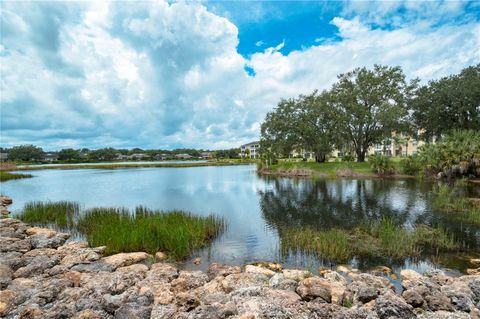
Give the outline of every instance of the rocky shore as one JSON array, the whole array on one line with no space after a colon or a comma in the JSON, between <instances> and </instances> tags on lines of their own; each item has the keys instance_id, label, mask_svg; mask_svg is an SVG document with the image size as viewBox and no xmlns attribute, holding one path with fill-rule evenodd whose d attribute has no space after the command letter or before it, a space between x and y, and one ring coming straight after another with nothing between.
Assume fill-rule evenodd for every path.
<instances>
[{"instance_id":1,"label":"rocky shore","mask_svg":"<svg viewBox=\"0 0 480 319\"><path fill-rule=\"evenodd\" d=\"M480 275L450 277L438 270L431 270L422 275L412 270L401 271L403 292L398 295L387 278L366 273L341 273L324 269L318 277L305 270L282 269L280 264L266 263L242 267L213 264L204 272L180 270L173 265L162 261L162 253L155 257L142 252L103 256L104 247L89 247L87 242L79 241L66 242L68 235L44 228L32 227L16 219L6 218L0 220L0 317L5 318L244 318L464 318L480 318Z\"/></svg>"}]
</instances>

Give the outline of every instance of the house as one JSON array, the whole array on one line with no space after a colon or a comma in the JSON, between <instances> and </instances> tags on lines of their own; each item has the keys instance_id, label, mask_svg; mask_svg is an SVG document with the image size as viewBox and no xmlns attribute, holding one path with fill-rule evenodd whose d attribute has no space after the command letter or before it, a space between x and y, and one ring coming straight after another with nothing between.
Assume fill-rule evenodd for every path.
<instances>
[{"instance_id":1,"label":"house","mask_svg":"<svg viewBox=\"0 0 480 319\"><path fill-rule=\"evenodd\" d=\"M181 159L190 159L194 157L188 154L178 154L174 156L176 157L174 158Z\"/></svg>"},{"instance_id":2,"label":"house","mask_svg":"<svg viewBox=\"0 0 480 319\"><path fill-rule=\"evenodd\" d=\"M115 159L116 160L128 160L129 158L129 156L128 155L124 155L120 153L117 153Z\"/></svg>"},{"instance_id":3,"label":"house","mask_svg":"<svg viewBox=\"0 0 480 319\"><path fill-rule=\"evenodd\" d=\"M153 157L157 160L167 160L170 156L170 155L163 153L161 154L157 154Z\"/></svg>"},{"instance_id":4,"label":"house","mask_svg":"<svg viewBox=\"0 0 480 319\"><path fill-rule=\"evenodd\" d=\"M147 154L143 153L136 153L131 155L130 154L129 159L136 160L140 160L145 159L151 157Z\"/></svg>"},{"instance_id":5,"label":"house","mask_svg":"<svg viewBox=\"0 0 480 319\"><path fill-rule=\"evenodd\" d=\"M0 161L2 161L2 162L7 160L8 158L8 153L0 153Z\"/></svg>"},{"instance_id":6,"label":"house","mask_svg":"<svg viewBox=\"0 0 480 319\"><path fill-rule=\"evenodd\" d=\"M58 154L54 152L49 152L44 154L43 160L49 162L57 161L58 159Z\"/></svg>"},{"instance_id":7,"label":"house","mask_svg":"<svg viewBox=\"0 0 480 319\"><path fill-rule=\"evenodd\" d=\"M260 158L260 143L259 141L255 141L240 146L240 156L243 158L249 158L253 159Z\"/></svg>"},{"instance_id":8,"label":"house","mask_svg":"<svg viewBox=\"0 0 480 319\"><path fill-rule=\"evenodd\" d=\"M206 159L210 159L214 157L214 153L212 152L202 152L200 155L201 158Z\"/></svg>"}]
</instances>

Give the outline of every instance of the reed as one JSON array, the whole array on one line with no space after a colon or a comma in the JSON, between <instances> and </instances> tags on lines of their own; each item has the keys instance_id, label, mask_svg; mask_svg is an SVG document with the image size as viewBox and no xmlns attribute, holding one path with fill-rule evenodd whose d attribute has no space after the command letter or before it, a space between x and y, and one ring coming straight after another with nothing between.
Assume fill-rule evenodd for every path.
<instances>
[{"instance_id":1,"label":"reed","mask_svg":"<svg viewBox=\"0 0 480 319\"><path fill-rule=\"evenodd\" d=\"M75 217L79 214L80 206L78 203L66 201L54 202L41 202L37 201L35 202L30 202L25 205L23 211L18 216L18 218L25 222L32 224L46 225L51 224L55 224L62 228L73 227L74 225Z\"/></svg>"},{"instance_id":2,"label":"reed","mask_svg":"<svg viewBox=\"0 0 480 319\"><path fill-rule=\"evenodd\" d=\"M382 257L396 259L419 256L425 248L444 251L455 250L460 247L451 235L441 228L424 225L420 225L410 230L395 224L391 219L385 218L378 222L365 223L350 231L341 229L321 230L314 230L310 228L302 229L285 229L281 231L281 246L284 253L290 251L298 251L316 254L320 257L339 262L344 262L353 257Z\"/></svg>"},{"instance_id":3,"label":"reed","mask_svg":"<svg viewBox=\"0 0 480 319\"><path fill-rule=\"evenodd\" d=\"M88 210L79 218L77 225L78 230L86 235L88 242L94 246L107 246L106 253L111 254L123 252L145 251L151 253L162 251L168 252L172 256L178 258L186 257L195 250L205 246L225 228L224 220L213 216L203 217L196 216L183 211L171 211L167 212L152 210L142 207L137 207L133 213L124 208L96 208Z\"/></svg>"},{"instance_id":4,"label":"reed","mask_svg":"<svg viewBox=\"0 0 480 319\"><path fill-rule=\"evenodd\" d=\"M433 206L441 212L446 213L458 220L476 225L480 225L480 199L471 199L463 197L456 193L456 188L445 185L441 185L433 191Z\"/></svg>"},{"instance_id":5,"label":"reed","mask_svg":"<svg viewBox=\"0 0 480 319\"><path fill-rule=\"evenodd\" d=\"M26 174L12 173L8 171L6 171L0 170L0 182L4 182L10 180L20 179L25 178L30 178L34 176L30 174Z\"/></svg>"}]
</instances>

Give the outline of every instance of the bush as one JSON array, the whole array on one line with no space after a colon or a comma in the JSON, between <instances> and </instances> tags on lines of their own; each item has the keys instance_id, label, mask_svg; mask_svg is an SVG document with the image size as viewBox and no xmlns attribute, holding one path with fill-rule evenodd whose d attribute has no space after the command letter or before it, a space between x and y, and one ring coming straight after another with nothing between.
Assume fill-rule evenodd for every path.
<instances>
[{"instance_id":1,"label":"bush","mask_svg":"<svg viewBox=\"0 0 480 319\"><path fill-rule=\"evenodd\" d=\"M381 155L372 155L374 156L370 156L368 161L373 172L382 175L390 175L394 173L395 173L394 165L393 164L389 157L388 157Z\"/></svg>"},{"instance_id":2,"label":"bush","mask_svg":"<svg viewBox=\"0 0 480 319\"><path fill-rule=\"evenodd\" d=\"M422 169L422 164L419 159L415 156L408 156L400 161L401 170L403 174L410 175L416 175L420 173Z\"/></svg>"},{"instance_id":3,"label":"bush","mask_svg":"<svg viewBox=\"0 0 480 319\"><path fill-rule=\"evenodd\" d=\"M472 130L453 131L436 144L428 144L423 146L420 150L419 155L419 159L422 164L427 175L437 174L441 172L448 177L467 176L471 175L480 176L480 132Z\"/></svg>"},{"instance_id":4,"label":"bush","mask_svg":"<svg viewBox=\"0 0 480 319\"><path fill-rule=\"evenodd\" d=\"M351 162L355 161L355 157L351 155L347 154L347 155L342 156L342 161L345 162Z\"/></svg>"}]
</instances>

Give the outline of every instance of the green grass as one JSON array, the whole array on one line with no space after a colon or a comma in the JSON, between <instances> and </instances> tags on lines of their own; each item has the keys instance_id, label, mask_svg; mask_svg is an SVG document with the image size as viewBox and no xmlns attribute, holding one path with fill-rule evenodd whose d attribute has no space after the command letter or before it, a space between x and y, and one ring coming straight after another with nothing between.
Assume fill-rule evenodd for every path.
<instances>
[{"instance_id":1,"label":"green grass","mask_svg":"<svg viewBox=\"0 0 480 319\"><path fill-rule=\"evenodd\" d=\"M290 161L279 161L278 164L275 164L269 167L270 170L285 170L306 169L314 171L316 173L325 174L335 178L337 171L344 170L348 170L354 173L360 174L371 175L370 165L366 162L328 162L322 163L310 162L296 161L298 162Z\"/></svg>"},{"instance_id":2,"label":"green grass","mask_svg":"<svg viewBox=\"0 0 480 319\"><path fill-rule=\"evenodd\" d=\"M432 192L434 197L433 202L434 207L444 213L446 213L458 220L476 225L480 225L480 203L476 201L461 196L456 192L456 188L448 185L441 185Z\"/></svg>"},{"instance_id":3,"label":"green grass","mask_svg":"<svg viewBox=\"0 0 480 319\"><path fill-rule=\"evenodd\" d=\"M64 228L73 226L75 217L79 214L80 207L78 203L65 201L59 202L30 202L25 205L23 210L17 217L23 221L32 224L47 225L52 223Z\"/></svg>"},{"instance_id":4,"label":"green grass","mask_svg":"<svg viewBox=\"0 0 480 319\"><path fill-rule=\"evenodd\" d=\"M133 214L124 208L96 208L88 210L79 218L77 227L80 232L85 234L88 242L94 246L107 246L106 253L111 254L122 252L129 252L142 251L153 253L160 251L167 252L172 256L179 258L186 257L195 250L204 246L221 232L225 226L223 220L213 216L203 217L195 216L183 211L172 211L166 212L150 210L139 206Z\"/></svg>"},{"instance_id":5,"label":"green grass","mask_svg":"<svg viewBox=\"0 0 480 319\"><path fill-rule=\"evenodd\" d=\"M20 179L25 178L29 178L34 177L30 174L26 174L12 173L7 171L1 170L0 173L0 182L4 182L10 180Z\"/></svg>"},{"instance_id":6,"label":"green grass","mask_svg":"<svg viewBox=\"0 0 480 319\"><path fill-rule=\"evenodd\" d=\"M283 252L298 251L317 254L318 256L332 261L343 262L355 257L380 257L398 259L419 256L424 249L428 248L437 251L451 251L459 248L453 237L441 228L434 228L424 225L420 225L411 230L396 225L389 219L384 219L379 222L362 225L350 231L341 229L322 230L304 229L284 229L281 233L281 247Z\"/></svg>"},{"instance_id":7,"label":"green grass","mask_svg":"<svg viewBox=\"0 0 480 319\"><path fill-rule=\"evenodd\" d=\"M142 207L137 207L133 213L125 208L92 208L80 215L80 207L78 203L64 201L62 202L31 202L26 204L23 210L17 217L30 224L45 225L55 224L65 229L83 234L91 246L106 246L106 254L113 254L121 252L130 252L143 251L154 254L158 251L167 252L172 258L184 258L195 250L205 246L225 229L225 224L223 219L211 215L206 217L196 216L184 211L166 211L152 210Z\"/></svg>"}]
</instances>

